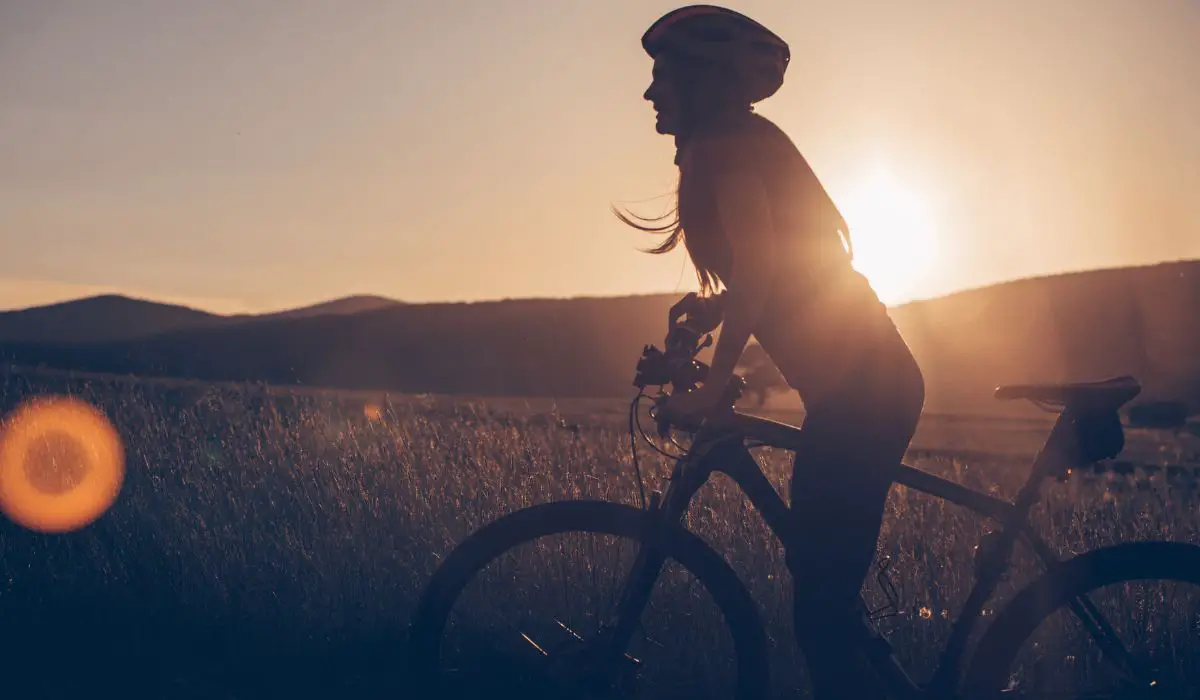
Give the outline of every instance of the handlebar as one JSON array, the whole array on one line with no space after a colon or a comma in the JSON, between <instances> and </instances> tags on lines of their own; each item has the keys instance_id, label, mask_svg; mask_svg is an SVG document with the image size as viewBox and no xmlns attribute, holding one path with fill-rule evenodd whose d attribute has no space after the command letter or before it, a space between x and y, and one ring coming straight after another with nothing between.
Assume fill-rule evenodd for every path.
<instances>
[{"instance_id":1,"label":"handlebar","mask_svg":"<svg viewBox=\"0 0 1200 700\"><path fill-rule=\"evenodd\" d=\"M669 415L664 406L670 394L677 391L691 391L706 380L710 367L696 358L703 349L713 344L712 334L704 334L704 338L685 323L671 325L664 342L665 350L660 350L653 345L646 345L637 363L633 385L643 391L650 386L660 386L660 392L654 401L655 409L653 415L658 428L659 435L665 437L672 427L693 431L701 429L704 421ZM733 410L734 405L741 396L746 382L736 373L725 388L718 410ZM671 393L664 390L666 386L671 386Z\"/></svg>"}]
</instances>

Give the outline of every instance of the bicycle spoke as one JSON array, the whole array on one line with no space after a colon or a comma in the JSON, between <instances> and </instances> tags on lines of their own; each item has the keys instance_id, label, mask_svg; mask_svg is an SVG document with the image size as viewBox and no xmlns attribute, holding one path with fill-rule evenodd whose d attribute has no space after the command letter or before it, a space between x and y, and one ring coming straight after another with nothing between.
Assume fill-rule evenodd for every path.
<instances>
[{"instance_id":1,"label":"bicycle spoke","mask_svg":"<svg viewBox=\"0 0 1200 700\"><path fill-rule=\"evenodd\" d=\"M1137 680L1148 675L1148 669L1133 656L1120 641L1117 633L1092 601L1090 595L1084 595L1071 602L1071 607L1096 643L1105 654L1119 665L1127 673L1131 680Z\"/></svg>"},{"instance_id":2,"label":"bicycle spoke","mask_svg":"<svg viewBox=\"0 0 1200 700\"><path fill-rule=\"evenodd\" d=\"M520 636L531 646L544 657L550 654L546 651L531 638L527 634L522 632Z\"/></svg>"},{"instance_id":3,"label":"bicycle spoke","mask_svg":"<svg viewBox=\"0 0 1200 700\"><path fill-rule=\"evenodd\" d=\"M1115 584L1079 597L1042 622L1019 655L1007 697L1139 700L1198 700L1200 694L1200 650L1194 631L1200 628L1200 587L1165 581L1140 581ZM1188 586L1190 596L1181 598L1175 589ZM1150 586L1167 587L1167 591L1145 592Z\"/></svg>"}]
</instances>

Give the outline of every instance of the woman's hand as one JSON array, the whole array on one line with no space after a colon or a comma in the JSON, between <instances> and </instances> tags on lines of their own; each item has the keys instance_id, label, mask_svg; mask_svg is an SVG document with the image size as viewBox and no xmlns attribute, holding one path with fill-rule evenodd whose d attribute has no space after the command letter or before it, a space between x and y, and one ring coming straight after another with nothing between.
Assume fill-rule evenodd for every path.
<instances>
[{"instance_id":1,"label":"woman's hand","mask_svg":"<svg viewBox=\"0 0 1200 700\"><path fill-rule=\"evenodd\" d=\"M723 319L725 292L709 297L703 297L693 292L686 295L681 300L671 307L669 314L669 324L672 328L678 323L680 318L686 315L687 319L684 323L698 334L702 335L710 332L720 325Z\"/></svg>"},{"instance_id":2,"label":"woman's hand","mask_svg":"<svg viewBox=\"0 0 1200 700\"><path fill-rule=\"evenodd\" d=\"M668 397L665 406L668 414L672 416L697 418L701 419L706 418L713 414L717 408L722 397L721 385L705 383L698 388L685 392L677 392Z\"/></svg>"}]
</instances>

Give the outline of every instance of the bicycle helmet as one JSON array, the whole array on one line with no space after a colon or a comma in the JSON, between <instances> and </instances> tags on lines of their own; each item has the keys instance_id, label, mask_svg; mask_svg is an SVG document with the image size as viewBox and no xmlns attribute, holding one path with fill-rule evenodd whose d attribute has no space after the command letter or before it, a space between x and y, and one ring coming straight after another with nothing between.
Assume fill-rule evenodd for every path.
<instances>
[{"instance_id":1,"label":"bicycle helmet","mask_svg":"<svg viewBox=\"0 0 1200 700\"><path fill-rule=\"evenodd\" d=\"M730 9L712 5L690 5L673 10L655 21L642 37L643 48L653 59L665 52L696 58L706 59L731 69L735 83L742 92L742 96L751 104L770 97L781 87L790 59L790 49L784 40L754 20Z\"/></svg>"}]
</instances>

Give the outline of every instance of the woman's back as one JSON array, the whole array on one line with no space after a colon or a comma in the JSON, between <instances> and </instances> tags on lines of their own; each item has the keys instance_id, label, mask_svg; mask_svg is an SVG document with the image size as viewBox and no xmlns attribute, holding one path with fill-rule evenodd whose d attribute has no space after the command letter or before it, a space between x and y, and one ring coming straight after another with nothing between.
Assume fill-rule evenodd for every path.
<instances>
[{"instance_id":1,"label":"woman's back","mask_svg":"<svg viewBox=\"0 0 1200 700\"><path fill-rule=\"evenodd\" d=\"M712 269L727 286L735 285L729 236L739 235L738 231L722 231L716 206L715 181L718 176L740 171L754 174L767 189L776 237L777 265L770 301L754 334L789 382L808 403L838 391L861 363L879 360L878 354L909 354L868 281L852 268L849 247L839 230L846 231L846 225L807 161L786 134L769 120L748 110L715 116L693 132L681 150L679 213L693 259Z\"/></svg>"},{"instance_id":2,"label":"woman's back","mask_svg":"<svg viewBox=\"0 0 1200 700\"><path fill-rule=\"evenodd\" d=\"M771 121L751 111L738 111L711 118L693 132L680 152L680 220L691 239L701 243L726 239L732 232L721 232L715 205L714 177L741 171L750 173L761 181L769 193L775 227L781 234L778 242L785 266L804 277L816 277L843 272L850 267L850 257L837 229L845 226L836 208L807 162L788 136ZM733 262L724 251L718 251L711 264L728 286Z\"/></svg>"}]
</instances>

